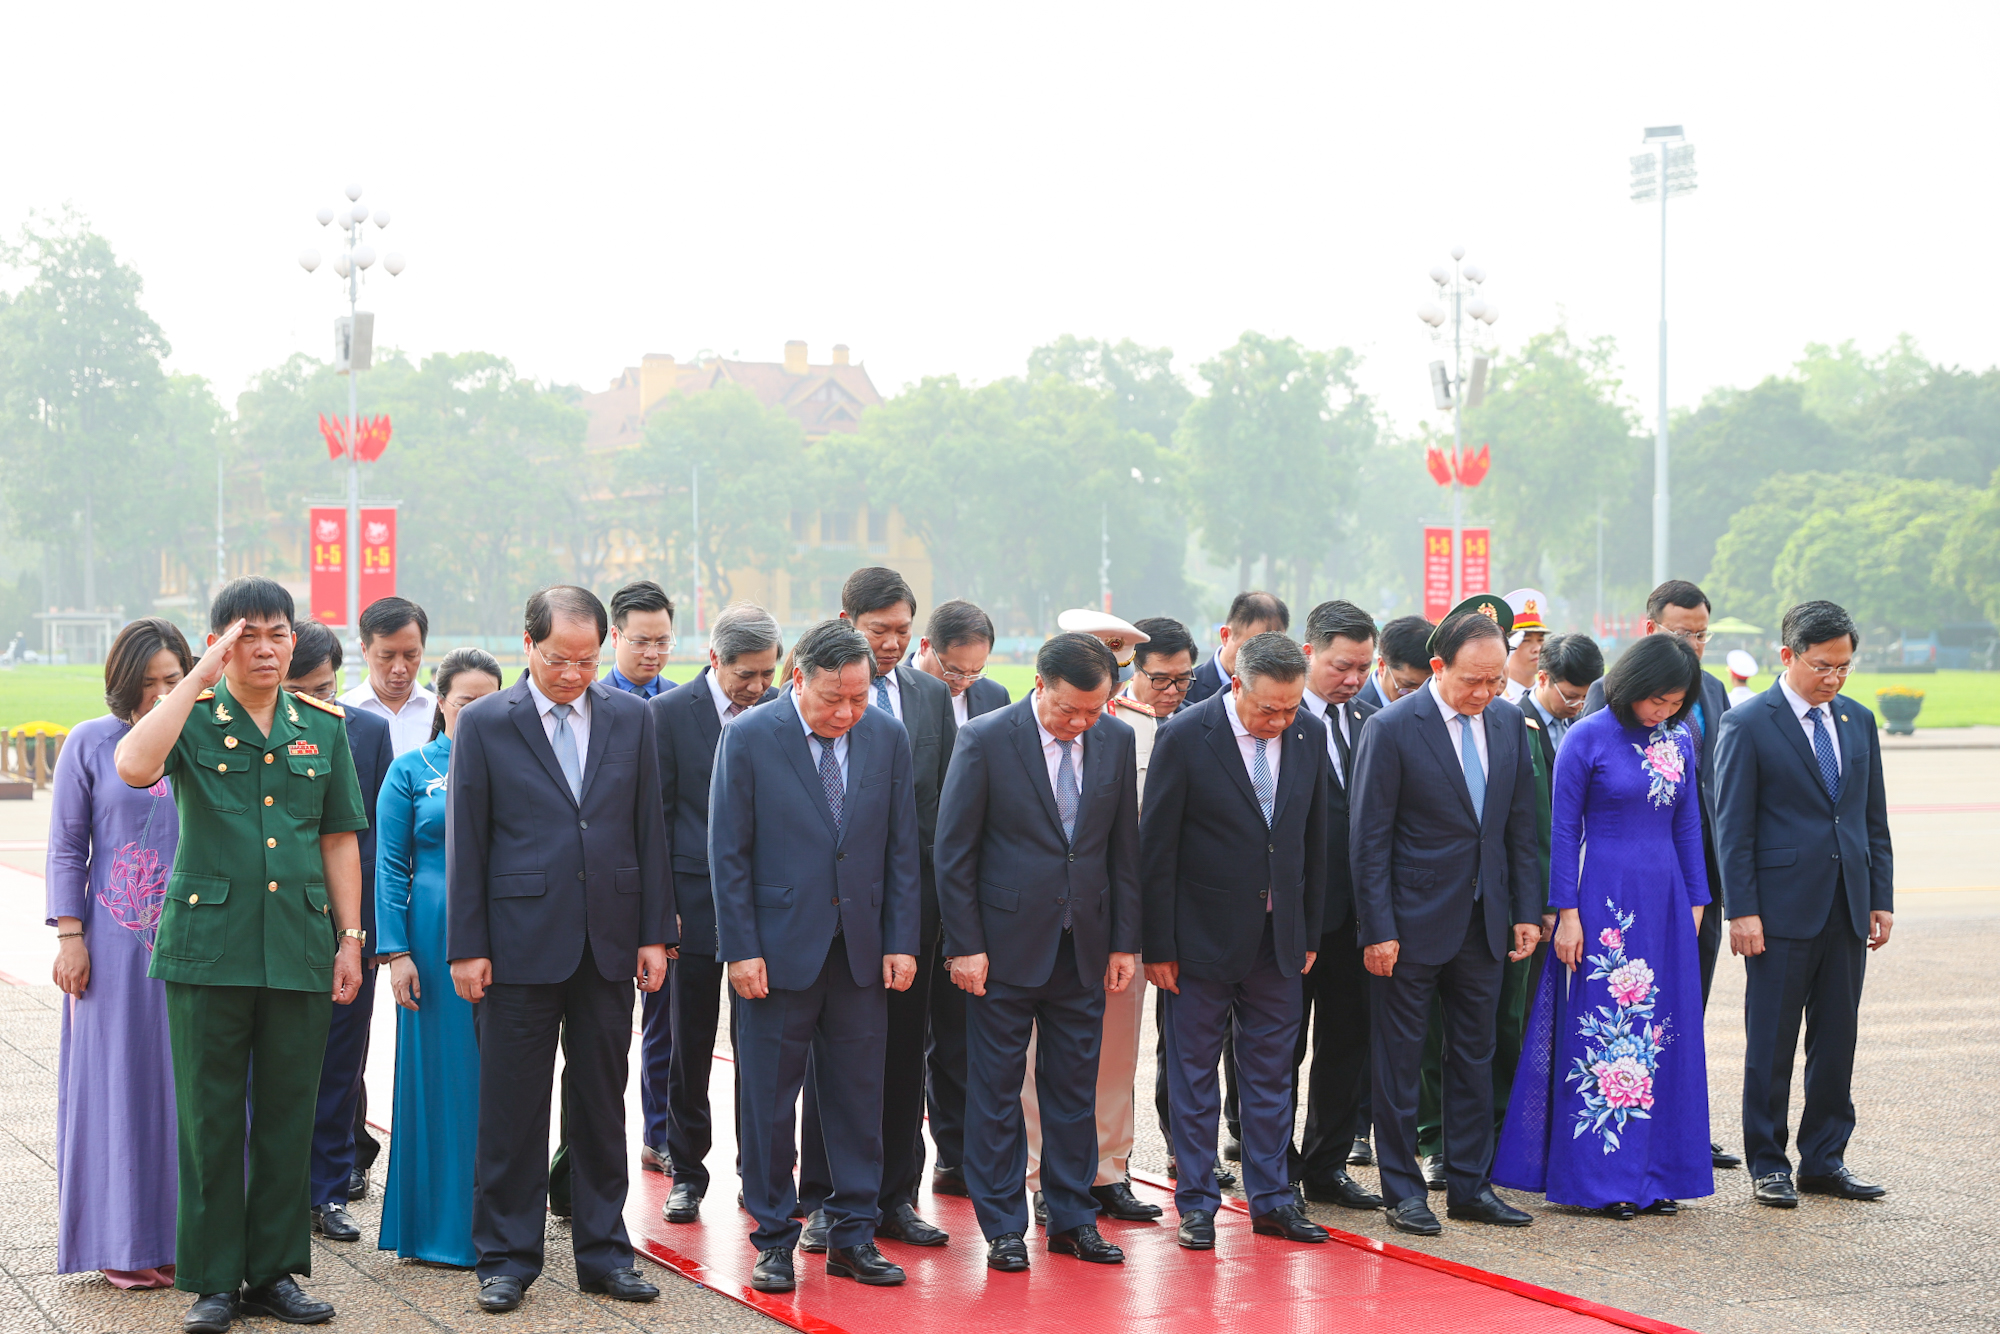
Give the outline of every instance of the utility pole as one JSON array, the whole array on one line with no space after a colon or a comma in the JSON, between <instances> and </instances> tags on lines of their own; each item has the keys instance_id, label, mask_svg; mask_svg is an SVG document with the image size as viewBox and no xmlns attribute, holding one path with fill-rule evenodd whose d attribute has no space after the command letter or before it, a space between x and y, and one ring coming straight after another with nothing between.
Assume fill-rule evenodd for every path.
<instances>
[{"instance_id":1,"label":"utility pole","mask_svg":"<svg viewBox=\"0 0 2000 1334\"><path fill-rule=\"evenodd\" d=\"M704 629L702 580L700 549L699 467L698 461L692 468L691 493L692 512L691 543L693 586L693 611L695 632L698 637Z\"/></svg>"},{"instance_id":2,"label":"utility pole","mask_svg":"<svg viewBox=\"0 0 2000 1334\"><path fill-rule=\"evenodd\" d=\"M225 514L224 497L224 460L218 449L217 464L216 550L215 585L218 590L226 580Z\"/></svg>"},{"instance_id":3,"label":"utility pole","mask_svg":"<svg viewBox=\"0 0 2000 1334\"><path fill-rule=\"evenodd\" d=\"M1666 207L1669 198L1695 190L1694 147L1685 143L1682 125L1647 127L1642 142L1659 145L1657 151L1631 157L1633 202L1649 202L1657 197L1660 208L1660 315L1658 327L1658 391L1653 508L1653 581L1655 586L1670 577L1670 487L1667 379L1668 365Z\"/></svg>"}]
</instances>

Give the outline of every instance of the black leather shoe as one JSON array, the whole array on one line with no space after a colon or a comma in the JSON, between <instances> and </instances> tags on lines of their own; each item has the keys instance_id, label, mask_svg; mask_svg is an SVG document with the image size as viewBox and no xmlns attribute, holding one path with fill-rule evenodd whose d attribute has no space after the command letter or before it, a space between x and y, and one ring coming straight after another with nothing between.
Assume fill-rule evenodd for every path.
<instances>
[{"instance_id":1,"label":"black leather shoe","mask_svg":"<svg viewBox=\"0 0 2000 1334\"><path fill-rule=\"evenodd\" d=\"M1718 1142L1711 1141L1712 1166L1716 1169L1726 1170L1739 1168L1744 1164L1741 1157L1728 1151Z\"/></svg>"},{"instance_id":2,"label":"black leather shoe","mask_svg":"<svg viewBox=\"0 0 2000 1334\"><path fill-rule=\"evenodd\" d=\"M1659 1199L1639 1210L1639 1213L1656 1216L1676 1216L1679 1211L1678 1201L1670 1199Z\"/></svg>"},{"instance_id":3,"label":"black leather shoe","mask_svg":"<svg viewBox=\"0 0 2000 1334\"><path fill-rule=\"evenodd\" d=\"M1630 1202L1616 1202L1599 1208L1600 1215L1619 1221L1630 1221L1636 1218L1639 1211L1635 1205Z\"/></svg>"},{"instance_id":4,"label":"black leather shoe","mask_svg":"<svg viewBox=\"0 0 2000 1334\"><path fill-rule=\"evenodd\" d=\"M1777 1208L1795 1208L1798 1204L1798 1195L1788 1173L1776 1172L1756 1179L1754 1183L1754 1199L1760 1204Z\"/></svg>"},{"instance_id":5,"label":"black leather shoe","mask_svg":"<svg viewBox=\"0 0 2000 1334\"><path fill-rule=\"evenodd\" d=\"M626 1267L612 1270L598 1279L578 1283L582 1291L606 1296L616 1300L628 1302L651 1302L659 1296L659 1288L643 1279L634 1267Z\"/></svg>"},{"instance_id":6,"label":"black leather shoe","mask_svg":"<svg viewBox=\"0 0 2000 1334\"><path fill-rule=\"evenodd\" d=\"M1034 1220L1036 1224L1046 1227L1048 1223L1048 1212L1044 1193L1038 1190L1032 1193L1031 1203Z\"/></svg>"},{"instance_id":7,"label":"black leather shoe","mask_svg":"<svg viewBox=\"0 0 2000 1334\"><path fill-rule=\"evenodd\" d=\"M370 1183L366 1172L358 1167L350 1171L345 1199L350 1203L365 1198L369 1194Z\"/></svg>"},{"instance_id":8,"label":"black leather shoe","mask_svg":"<svg viewBox=\"0 0 2000 1334\"><path fill-rule=\"evenodd\" d=\"M1195 1208L1182 1216L1176 1234L1177 1243L1182 1249L1197 1250L1213 1250L1215 1243L1214 1218L1210 1211Z\"/></svg>"},{"instance_id":9,"label":"black leather shoe","mask_svg":"<svg viewBox=\"0 0 2000 1334\"><path fill-rule=\"evenodd\" d=\"M828 1250L825 1268L829 1276L852 1278L866 1286L891 1286L903 1283L906 1277L903 1269L885 1259L874 1242L868 1241L855 1246Z\"/></svg>"},{"instance_id":10,"label":"black leather shoe","mask_svg":"<svg viewBox=\"0 0 2000 1334\"><path fill-rule=\"evenodd\" d=\"M1242 1147L1239 1139L1232 1135L1225 1138L1222 1149L1222 1158L1232 1162L1240 1162L1242 1157Z\"/></svg>"},{"instance_id":11,"label":"black leather shoe","mask_svg":"<svg viewBox=\"0 0 2000 1334\"><path fill-rule=\"evenodd\" d=\"M905 1203L896 1206L884 1214L876 1228L876 1237L884 1237L914 1246L935 1247L947 1245L949 1234L922 1218L911 1204Z\"/></svg>"},{"instance_id":12,"label":"black leather shoe","mask_svg":"<svg viewBox=\"0 0 2000 1334\"><path fill-rule=\"evenodd\" d=\"M1413 1196L1386 1207L1387 1218L1391 1226L1398 1231L1418 1236L1436 1236L1442 1232L1441 1225L1428 1206L1427 1197Z\"/></svg>"},{"instance_id":13,"label":"black leather shoe","mask_svg":"<svg viewBox=\"0 0 2000 1334\"><path fill-rule=\"evenodd\" d=\"M1120 1221L1153 1221L1163 1216L1163 1209L1159 1206L1137 1200L1128 1182L1121 1181L1102 1186L1093 1186L1090 1192L1104 1214Z\"/></svg>"},{"instance_id":14,"label":"black leather shoe","mask_svg":"<svg viewBox=\"0 0 2000 1334\"><path fill-rule=\"evenodd\" d=\"M1274 1236L1297 1242L1322 1243L1329 1239L1329 1233L1325 1228L1311 1221L1297 1204L1287 1204L1253 1218L1253 1233Z\"/></svg>"},{"instance_id":15,"label":"black leather shoe","mask_svg":"<svg viewBox=\"0 0 2000 1334\"><path fill-rule=\"evenodd\" d=\"M1375 1162L1372 1146L1367 1136L1357 1136L1354 1140L1346 1160L1349 1166L1372 1166Z\"/></svg>"},{"instance_id":16,"label":"black leather shoe","mask_svg":"<svg viewBox=\"0 0 2000 1334\"><path fill-rule=\"evenodd\" d=\"M1367 1190L1344 1170L1337 1170L1328 1181L1302 1183L1303 1194L1308 1201L1333 1204L1352 1209L1371 1210L1383 1208L1385 1203L1382 1197Z\"/></svg>"},{"instance_id":17,"label":"black leather shoe","mask_svg":"<svg viewBox=\"0 0 2000 1334\"><path fill-rule=\"evenodd\" d=\"M664 1149L651 1146L642 1146L639 1153L639 1165L641 1170L673 1175L673 1167L670 1159Z\"/></svg>"},{"instance_id":18,"label":"black leather shoe","mask_svg":"<svg viewBox=\"0 0 2000 1334\"><path fill-rule=\"evenodd\" d=\"M1449 1184L1445 1165L1441 1154L1423 1156L1421 1160L1421 1170L1427 1188L1434 1191L1447 1189Z\"/></svg>"},{"instance_id":19,"label":"black leather shoe","mask_svg":"<svg viewBox=\"0 0 2000 1334\"><path fill-rule=\"evenodd\" d=\"M1000 1272L1024 1272L1030 1267L1023 1234L1009 1233L991 1239L988 1243L987 1267Z\"/></svg>"},{"instance_id":20,"label":"black leather shoe","mask_svg":"<svg viewBox=\"0 0 2000 1334\"><path fill-rule=\"evenodd\" d=\"M289 1275L267 1284L245 1290L238 1303L241 1314L265 1316L290 1324L309 1325L323 1323L333 1317L335 1309L332 1303L306 1295Z\"/></svg>"},{"instance_id":21,"label":"black leather shoe","mask_svg":"<svg viewBox=\"0 0 2000 1334\"><path fill-rule=\"evenodd\" d=\"M482 1278L477 1299L481 1309L489 1313L502 1313L515 1310L521 1305L523 1298L523 1286L520 1278L510 1275L498 1275Z\"/></svg>"},{"instance_id":22,"label":"black leather shoe","mask_svg":"<svg viewBox=\"0 0 2000 1334\"><path fill-rule=\"evenodd\" d=\"M1526 1227L1532 1224L1533 1216L1502 1201L1489 1185L1482 1187L1478 1193L1470 1199L1458 1204L1448 1205L1447 1218L1508 1227Z\"/></svg>"},{"instance_id":23,"label":"black leather shoe","mask_svg":"<svg viewBox=\"0 0 2000 1334\"><path fill-rule=\"evenodd\" d=\"M340 1202L311 1207L311 1232L328 1240L339 1242L352 1242L360 1239L362 1233Z\"/></svg>"},{"instance_id":24,"label":"black leather shoe","mask_svg":"<svg viewBox=\"0 0 2000 1334\"><path fill-rule=\"evenodd\" d=\"M1224 1165L1224 1161L1218 1157L1213 1166L1215 1178L1218 1188L1226 1189L1237 1185L1238 1179L1236 1174Z\"/></svg>"},{"instance_id":25,"label":"black leather shoe","mask_svg":"<svg viewBox=\"0 0 2000 1334\"><path fill-rule=\"evenodd\" d=\"M936 1167L931 1174L930 1187L933 1194L966 1197L969 1193L961 1167Z\"/></svg>"},{"instance_id":26,"label":"black leather shoe","mask_svg":"<svg viewBox=\"0 0 2000 1334\"><path fill-rule=\"evenodd\" d=\"M550 1214L555 1218L561 1220L568 1220L572 1218L573 1210L571 1204L566 1201L559 1201L551 1197L549 1203Z\"/></svg>"},{"instance_id":27,"label":"black leather shoe","mask_svg":"<svg viewBox=\"0 0 2000 1334\"><path fill-rule=\"evenodd\" d=\"M232 1291L199 1296L183 1319L183 1329L189 1334L226 1334L236 1317L238 1309L238 1294Z\"/></svg>"},{"instance_id":28,"label":"black leather shoe","mask_svg":"<svg viewBox=\"0 0 2000 1334\"><path fill-rule=\"evenodd\" d=\"M1803 1193L1822 1194L1850 1200L1872 1200L1881 1198L1887 1193L1885 1187L1860 1180L1846 1166L1840 1166L1828 1175L1800 1173L1796 1180L1796 1190Z\"/></svg>"},{"instance_id":29,"label":"black leather shoe","mask_svg":"<svg viewBox=\"0 0 2000 1334\"><path fill-rule=\"evenodd\" d=\"M663 1217L668 1223L689 1224L698 1221L700 1205L703 1197L692 1185L676 1182L663 1209Z\"/></svg>"},{"instance_id":30,"label":"black leather shoe","mask_svg":"<svg viewBox=\"0 0 2000 1334\"><path fill-rule=\"evenodd\" d=\"M792 1250L775 1246L759 1252L752 1274L751 1285L755 1290L765 1292L791 1292L795 1286Z\"/></svg>"},{"instance_id":31,"label":"black leather shoe","mask_svg":"<svg viewBox=\"0 0 2000 1334\"><path fill-rule=\"evenodd\" d=\"M1050 1234L1047 1248L1053 1253L1071 1255L1087 1262L1101 1264L1122 1264L1125 1257L1122 1249L1104 1240L1096 1227L1091 1224L1083 1224L1071 1229Z\"/></svg>"},{"instance_id":32,"label":"black leather shoe","mask_svg":"<svg viewBox=\"0 0 2000 1334\"><path fill-rule=\"evenodd\" d=\"M825 1253L828 1249L828 1222L823 1210L815 1210L807 1217L798 1241L798 1250L812 1254Z\"/></svg>"}]
</instances>

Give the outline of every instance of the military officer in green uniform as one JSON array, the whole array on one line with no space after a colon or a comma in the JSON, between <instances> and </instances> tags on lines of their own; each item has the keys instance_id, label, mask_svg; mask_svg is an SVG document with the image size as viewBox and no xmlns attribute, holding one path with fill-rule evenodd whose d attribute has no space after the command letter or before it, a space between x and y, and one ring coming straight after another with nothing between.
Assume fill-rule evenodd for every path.
<instances>
[{"instance_id":1,"label":"military officer in green uniform","mask_svg":"<svg viewBox=\"0 0 2000 1334\"><path fill-rule=\"evenodd\" d=\"M303 1292L291 1277L310 1272L309 1159L317 1088L332 1004L352 1002L361 981L360 876L356 832L367 826L340 707L282 690L293 648L293 602L284 588L268 578L242 578L221 588L211 608L207 651L195 667L121 742L115 759L121 779L138 788L171 774L182 836L165 897L150 974L165 984L179 1120L179 1199L175 1247L176 1287L199 1294L183 1325L196 1333L225 1331L240 1312L304 1325L329 1319L334 1307ZM246 1086L250 1104L246 1179Z\"/></svg>"}]
</instances>

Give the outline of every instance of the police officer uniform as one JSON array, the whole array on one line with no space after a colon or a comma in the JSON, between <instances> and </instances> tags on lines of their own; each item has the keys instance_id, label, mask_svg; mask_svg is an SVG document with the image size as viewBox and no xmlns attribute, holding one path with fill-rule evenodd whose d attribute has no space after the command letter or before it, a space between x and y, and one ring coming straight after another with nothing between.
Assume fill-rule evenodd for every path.
<instances>
[{"instance_id":1,"label":"police officer uniform","mask_svg":"<svg viewBox=\"0 0 2000 1334\"><path fill-rule=\"evenodd\" d=\"M207 1295L310 1273L310 1155L316 1096L332 1004L333 969L338 938L328 897L319 838L368 826L340 706L280 691L267 738L223 683L201 694L165 762L179 815L180 843L166 891L149 975L165 983L179 1125L179 1198L175 1251L177 1288ZM245 1182L245 1087L251 1104Z\"/></svg>"}]
</instances>

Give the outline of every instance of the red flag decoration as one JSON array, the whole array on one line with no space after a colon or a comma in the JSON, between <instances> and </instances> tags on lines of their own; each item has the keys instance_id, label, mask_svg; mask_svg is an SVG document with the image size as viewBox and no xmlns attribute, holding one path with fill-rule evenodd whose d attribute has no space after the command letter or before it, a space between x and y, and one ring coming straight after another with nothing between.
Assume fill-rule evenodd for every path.
<instances>
[{"instance_id":1,"label":"red flag decoration","mask_svg":"<svg viewBox=\"0 0 2000 1334\"><path fill-rule=\"evenodd\" d=\"M1464 597L1490 592L1490 528L1462 528L1461 577L1461 592Z\"/></svg>"},{"instance_id":2,"label":"red flag decoration","mask_svg":"<svg viewBox=\"0 0 2000 1334\"><path fill-rule=\"evenodd\" d=\"M1426 452L1426 463L1429 473L1439 486L1449 486L1453 479L1451 465L1444 453L1435 446L1429 446Z\"/></svg>"},{"instance_id":3,"label":"red flag decoration","mask_svg":"<svg viewBox=\"0 0 2000 1334\"><path fill-rule=\"evenodd\" d=\"M1434 623L1441 621L1452 605L1452 531L1449 527L1427 526L1424 531L1423 598L1423 616Z\"/></svg>"},{"instance_id":4,"label":"red flag decoration","mask_svg":"<svg viewBox=\"0 0 2000 1334\"><path fill-rule=\"evenodd\" d=\"M1457 474L1459 482L1466 487L1476 487L1482 481L1490 466L1490 445L1482 444L1476 456L1468 448L1460 457L1457 464ZM1475 591L1487 591L1483 587Z\"/></svg>"},{"instance_id":5,"label":"red flag decoration","mask_svg":"<svg viewBox=\"0 0 2000 1334\"><path fill-rule=\"evenodd\" d=\"M390 439L392 430L390 419L386 415L360 419L356 434L358 438L358 456L362 462L373 462L379 458ZM328 419L325 414L319 414L319 427L328 447L330 459L339 460L347 455L347 421L341 418Z\"/></svg>"}]
</instances>

